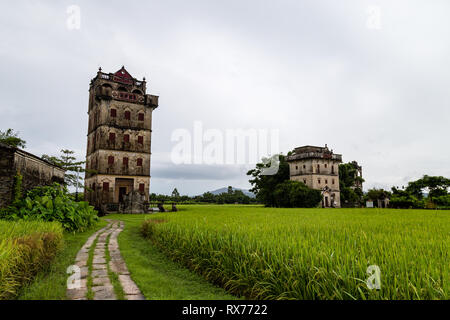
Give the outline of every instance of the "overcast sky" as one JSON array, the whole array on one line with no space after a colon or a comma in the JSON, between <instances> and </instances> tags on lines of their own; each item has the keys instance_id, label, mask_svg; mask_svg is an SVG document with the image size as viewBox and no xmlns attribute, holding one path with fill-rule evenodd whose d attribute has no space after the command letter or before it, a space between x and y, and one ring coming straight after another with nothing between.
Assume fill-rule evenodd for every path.
<instances>
[{"instance_id":1,"label":"overcast sky","mask_svg":"<svg viewBox=\"0 0 450 320\"><path fill-rule=\"evenodd\" d=\"M449 122L450 116L450 1L360 1L231 1L34 1L1 1L0 6L0 53L1 75L0 129L15 128L27 142L26 150L37 155L56 154L63 148L74 149L80 159L84 159L86 147L88 88L100 65L105 72L116 72L123 64L135 78L147 77L149 93L160 96L160 106L153 113L151 192L170 193L176 186L181 194L193 195L230 185L248 189L247 165L175 165L170 156L176 142L170 140L175 129L193 130L194 121L200 121L205 129L254 129L279 130L279 149L285 153L297 146L326 144L342 155L345 162L356 160L363 166L364 188L400 186L425 174L450 176ZM80 28L69 29L67 8L72 5L80 7Z\"/></svg>"}]
</instances>

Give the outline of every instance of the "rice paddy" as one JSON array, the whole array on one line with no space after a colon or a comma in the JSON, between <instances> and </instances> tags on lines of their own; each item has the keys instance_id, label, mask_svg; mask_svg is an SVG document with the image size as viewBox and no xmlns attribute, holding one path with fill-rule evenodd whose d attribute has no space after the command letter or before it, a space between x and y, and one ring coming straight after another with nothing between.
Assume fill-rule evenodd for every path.
<instances>
[{"instance_id":1,"label":"rice paddy","mask_svg":"<svg viewBox=\"0 0 450 320\"><path fill-rule=\"evenodd\" d=\"M232 294L252 299L449 299L449 269L450 211L375 209L284 209L255 206L199 206L180 206L181 211L174 213L161 213L153 215L143 225L143 234L149 238L170 258L185 265L211 282L221 286ZM379 268L379 281L372 280L376 277L367 272L375 268Z\"/></svg>"}]
</instances>

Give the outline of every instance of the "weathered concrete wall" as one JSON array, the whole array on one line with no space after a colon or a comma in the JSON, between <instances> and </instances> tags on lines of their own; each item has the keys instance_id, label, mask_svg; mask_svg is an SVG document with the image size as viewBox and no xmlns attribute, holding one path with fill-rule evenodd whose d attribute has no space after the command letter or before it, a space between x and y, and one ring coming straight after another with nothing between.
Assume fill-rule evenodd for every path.
<instances>
[{"instance_id":1,"label":"weathered concrete wall","mask_svg":"<svg viewBox=\"0 0 450 320\"><path fill-rule=\"evenodd\" d=\"M0 206L5 206L11 203L13 192L14 176L19 172L22 176L22 192L23 194L35 187L49 185L55 182L64 183L64 170L60 169L33 155L24 151L10 147L0 146Z\"/></svg>"},{"instance_id":2,"label":"weathered concrete wall","mask_svg":"<svg viewBox=\"0 0 450 320\"><path fill-rule=\"evenodd\" d=\"M88 156L87 157L87 168L91 170L95 170L97 174L127 175L144 176L150 176L150 153L142 153L130 152L115 150L98 150ZM110 157L113 157L114 162L112 164L108 161ZM124 164L124 158L128 158L128 165ZM86 174L86 178L92 176L92 174ZM142 165L139 166L140 162L139 159L142 159Z\"/></svg>"},{"instance_id":3,"label":"weathered concrete wall","mask_svg":"<svg viewBox=\"0 0 450 320\"><path fill-rule=\"evenodd\" d=\"M99 149L118 150L136 152L144 152L149 153L151 146L151 132L147 130L136 130L121 128L106 126L99 127L88 135L88 141L87 156Z\"/></svg>"},{"instance_id":4,"label":"weathered concrete wall","mask_svg":"<svg viewBox=\"0 0 450 320\"><path fill-rule=\"evenodd\" d=\"M11 202L12 198L13 183L14 171L14 151L8 148L2 148L0 145L0 207L6 206Z\"/></svg>"}]
</instances>

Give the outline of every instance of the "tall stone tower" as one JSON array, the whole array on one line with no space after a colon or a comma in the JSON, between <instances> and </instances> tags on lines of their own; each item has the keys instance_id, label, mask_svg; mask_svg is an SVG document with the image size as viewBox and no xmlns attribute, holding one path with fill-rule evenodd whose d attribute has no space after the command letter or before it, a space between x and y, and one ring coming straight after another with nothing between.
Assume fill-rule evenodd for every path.
<instances>
[{"instance_id":1,"label":"tall stone tower","mask_svg":"<svg viewBox=\"0 0 450 320\"><path fill-rule=\"evenodd\" d=\"M143 206L149 201L152 112L158 105L158 96L147 94L145 77L142 81L133 78L123 66L119 71L112 73L103 73L100 67L95 78L91 80L89 91L89 100L88 113L89 117L87 142L85 185L85 199L92 205L104 212L115 212L123 210L126 203L130 204L131 198Z\"/></svg>"},{"instance_id":2,"label":"tall stone tower","mask_svg":"<svg viewBox=\"0 0 450 320\"><path fill-rule=\"evenodd\" d=\"M321 190L323 196L322 207L340 207L339 169L339 165L342 161L342 155L336 154L325 145L325 147L307 146L299 147L294 150L293 154L287 157L287 161L290 169L290 180L302 182L310 188L318 190Z\"/></svg>"}]
</instances>

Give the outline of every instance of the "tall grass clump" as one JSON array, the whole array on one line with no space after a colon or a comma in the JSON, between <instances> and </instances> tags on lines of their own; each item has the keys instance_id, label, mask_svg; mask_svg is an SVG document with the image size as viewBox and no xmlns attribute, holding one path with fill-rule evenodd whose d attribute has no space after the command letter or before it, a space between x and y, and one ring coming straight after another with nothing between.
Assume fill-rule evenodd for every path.
<instances>
[{"instance_id":1,"label":"tall grass clump","mask_svg":"<svg viewBox=\"0 0 450 320\"><path fill-rule=\"evenodd\" d=\"M63 239L63 229L60 223L56 222L30 221L0 221L0 300L16 298L22 286L30 282L34 276L38 271L47 267L61 247Z\"/></svg>"},{"instance_id":2,"label":"tall grass clump","mask_svg":"<svg viewBox=\"0 0 450 320\"><path fill-rule=\"evenodd\" d=\"M180 214L158 214L143 223L141 230L142 234L153 241L161 250L174 260L182 263L214 283L237 295L252 299L449 299L449 269L450 213L444 211L432 212L424 210L366 209L280 209L244 206L193 206ZM365 284L370 275L366 272L371 265L377 265L381 272L381 288L372 290ZM154 221L163 217L167 220L163 223Z\"/></svg>"}]
</instances>

